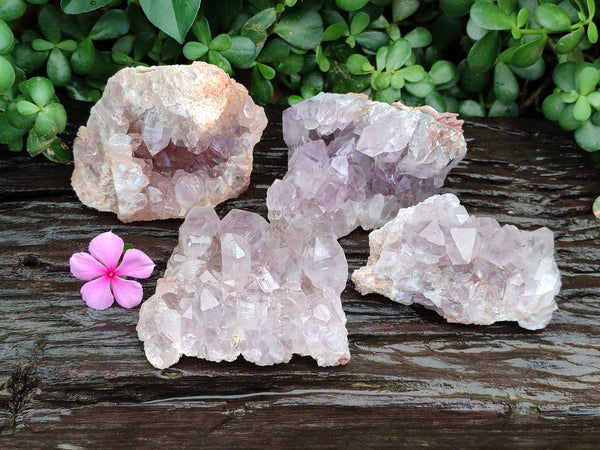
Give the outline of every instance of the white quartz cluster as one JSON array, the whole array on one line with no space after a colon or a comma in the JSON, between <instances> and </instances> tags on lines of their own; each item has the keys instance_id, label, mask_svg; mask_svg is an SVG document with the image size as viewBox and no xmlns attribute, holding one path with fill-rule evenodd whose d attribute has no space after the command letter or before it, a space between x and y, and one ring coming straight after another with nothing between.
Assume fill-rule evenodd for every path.
<instances>
[{"instance_id":1,"label":"white quartz cluster","mask_svg":"<svg viewBox=\"0 0 600 450\"><path fill-rule=\"evenodd\" d=\"M433 196L415 206L401 210L393 220L369 234L370 252L368 264L353 273L352 278L360 294L376 292L402 304L419 303L437 312L450 322L470 324L490 324L497 321L518 321L520 326L529 329L545 328L557 306L554 299L561 286L559 271L554 259L554 234L546 227L531 231L522 231L511 225L500 226L495 219L470 216L454 194Z\"/></svg>"},{"instance_id":2,"label":"white quartz cluster","mask_svg":"<svg viewBox=\"0 0 600 450\"><path fill-rule=\"evenodd\" d=\"M158 282L155 294L142 305L137 329L148 359L156 368L166 368L177 362L183 354L213 361L231 361L240 356L261 366L289 361L293 354L312 356L320 366L342 365L350 359L345 321L340 295L346 285L348 272L346 260L342 249L334 237L317 234L308 228L300 229L289 227L284 230L277 229L257 214L234 209L220 221L213 208L194 207L180 228L179 243L169 260L165 274Z\"/></svg>"},{"instance_id":3,"label":"white quartz cluster","mask_svg":"<svg viewBox=\"0 0 600 450\"><path fill-rule=\"evenodd\" d=\"M235 82L219 67L202 62L187 65L125 68L109 79L102 97L92 108L87 126L81 127L73 146L74 166L72 184L80 200L85 204L102 211L113 211L123 222L184 217L193 206L214 206L243 192L249 183L253 159L252 151L267 123L263 109L255 104L244 86Z\"/></svg>"}]
</instances>

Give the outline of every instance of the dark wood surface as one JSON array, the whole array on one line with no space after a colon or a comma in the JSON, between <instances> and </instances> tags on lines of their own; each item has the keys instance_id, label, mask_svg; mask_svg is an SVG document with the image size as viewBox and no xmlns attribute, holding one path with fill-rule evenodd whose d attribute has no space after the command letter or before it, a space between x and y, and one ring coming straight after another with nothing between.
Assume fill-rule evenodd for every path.
<instances>
[{"instance_id":1,"label":"dark wood surface","mask_svg":"<svg viewBox=\"0 0 600 450\"><path fill-rule=\"evenodd\" d=\"M117 306L101 312L86 308L79 295L80 281L69 275L68 260L72 253L85 250L91 237L110 229L148 254L158 264L152 278L144 281L145 299L151 294L177 240L178 220L121 224L114 214L98 212L81 205L70 186L71 165L62 166L2 149L0 158L0 448L60 448L289 447L359 447L600 448L600 224L591 213L592 200L600 193L600 180L586 153L578 149L570 137L546 122L526 119L485 119L466 122L467 157L449 176L443 191L456 193L471 214L486 215L527 230L546 225L555 232L557 260L564 284L557 300L559 309L546 329L532 332L507 322L482 327L448 324L436 314L418 306L404 307L377 295L361 297L349 283L342 298L347 318L352 361L341 367L321 368L310 358L294 357L290 363L262 368L241 360L219 364L187 357L168 370L155 370L146 360L135 330L139 310L125 310ZM216 208L221 216L232 208L245 208L266 216L265 194L270 182L286 173L286 151L281 138L280 107L267 107L270 124L256 149L251 188L240 197ZM341 239L351 271L364 264L368 254L367 233L361 230ZM86 121L85 108L71 116ZM76 124L70 125L67 140L72 140Z\"/></svg>"}]
</instances>

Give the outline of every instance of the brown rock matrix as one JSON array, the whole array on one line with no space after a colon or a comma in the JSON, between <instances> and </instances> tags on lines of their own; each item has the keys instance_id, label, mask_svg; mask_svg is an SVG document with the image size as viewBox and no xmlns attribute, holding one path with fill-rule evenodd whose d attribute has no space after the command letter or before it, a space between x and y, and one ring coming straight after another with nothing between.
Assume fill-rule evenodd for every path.
<instances>
[{"instance_id":1,"label":"brown rock matrix","mask_svg":"<svg viewBox=\"0 0 600 450\"><path fill-rule=\"evenodd\" d=\"M237 83L218 67L200 61L189 65L125 68L109 79L102 97L92 108L87 125L80 128L73 147L75 167L72 178L72 185L82 203L99 210L115 212L123 222L184 217L193 206L214 206L227 199L236 197L248 187L253 160L252 151L267 123L263 109L254 103L244 86Z\"/></svg>"}]
</instances>

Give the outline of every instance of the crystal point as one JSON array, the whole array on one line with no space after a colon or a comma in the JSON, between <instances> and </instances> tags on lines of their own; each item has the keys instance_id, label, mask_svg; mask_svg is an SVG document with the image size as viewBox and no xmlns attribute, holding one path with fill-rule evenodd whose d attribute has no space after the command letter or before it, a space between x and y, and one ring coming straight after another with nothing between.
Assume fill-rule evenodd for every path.
<instances>
[{"instance_id":1,"label":"crystal point","mask_svg":"<svg viewBox=\"0 0 600 450\"><path fill-rule=\"evenodd\" d=\"M554 240L552 232L545 227L531 232L522 231L511 225L500 226L494 219L469 216L452 193L432 197L415 206L400 210L395 218L381 228L369 233L370 255L367 265L353 272L352 279L360 294L376 292L402 304L419 303L437 312L450 322L470 324L490 324L497 321L517 321L523 328L538 329L545 327L557 307L554 298L560 290L560 274L554 259Z\"/></svg>"}]
</instances>

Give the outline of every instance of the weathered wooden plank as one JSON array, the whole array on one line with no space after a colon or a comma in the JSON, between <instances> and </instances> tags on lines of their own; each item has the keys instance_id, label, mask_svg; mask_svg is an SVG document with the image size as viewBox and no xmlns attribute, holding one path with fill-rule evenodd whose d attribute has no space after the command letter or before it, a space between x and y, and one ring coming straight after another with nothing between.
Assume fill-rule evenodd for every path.
<instances>
[{"instance_id":1,"label":"weathered wooden plank","mask_svg":"<svg viewBox=\"0 0 600 450\"><path fill-rule=\"evenodd\" d=\"M294 357L290 364L259 368L242 360L219 364L187 358L169 370L159 371L148 365L135 331L138 312L116 308L98 312L84 307L78 293L81 283L69 275L68 259L73 252L85 249L91 237L110 228L150 255L157 264L155 275L142 284L149 297L177 240L178 220L123 224L112 214L98 212L81 205L69 186L70 168L2 152L0 156L0 380L0 447L38 447L40 443L91 446L109 445L122 441L154 447L169 445L172 439L186 446L232 447L284 446L403 446L560 447L600 443L600 227L591 213L591 203L600 190L600 182L585 153L579 151L570 138L540 121L488 119L468 122L465 133L470 146L468 156L450 175L443 191L456 193L470 212L529 229L548 225L556 234L556 258L564 278L558 301L560 309L546 329L531 333L510 322L485 327L452 325L425 308L398 305L374 294L362 298L349 284L343 294L352 355L349 365L335 368L318 368L310 358ZM285 174L286 152L281 137L280 108L268 107L270 125L262 142L257 146L251 188L241 196L216 208L221 216L234 206L266 214L265 193L272 180ZM368 253L367 233L359 229L340 241L346 252L351 271L365 263Z\"/></svg>"}]
</instances>

